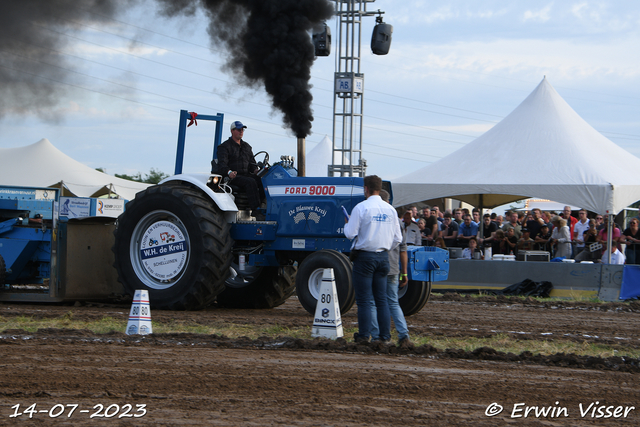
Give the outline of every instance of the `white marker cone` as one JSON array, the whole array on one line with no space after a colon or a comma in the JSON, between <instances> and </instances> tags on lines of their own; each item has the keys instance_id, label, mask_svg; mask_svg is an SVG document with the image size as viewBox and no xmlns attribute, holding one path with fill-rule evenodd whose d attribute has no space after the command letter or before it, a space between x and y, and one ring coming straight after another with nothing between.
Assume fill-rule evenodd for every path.
<instances>
[{"instance_id":1,"label":"white marker cone","mask_svg":"<svg viewBox=\"0 0 640 427\"><path fill-rule=\"evenodd\" d=\"M127 335L146 335L152 333L152 329L149 298L148 290L136 290L132 303L128 322L126 332Z\"/></svg>"},{"instance_id":2,"label":"white marker cone","mask_svg":"<svg viewBox=\"0 0 640 427\"><path fill-rule=\"evenodd\" d=\"M333 269L327 268L323 270L323 276L320 288L320 294L317 303L312 330L312 337L325 337L333 339L344 336L334 275Z\"/></svg>"}]
</instances>

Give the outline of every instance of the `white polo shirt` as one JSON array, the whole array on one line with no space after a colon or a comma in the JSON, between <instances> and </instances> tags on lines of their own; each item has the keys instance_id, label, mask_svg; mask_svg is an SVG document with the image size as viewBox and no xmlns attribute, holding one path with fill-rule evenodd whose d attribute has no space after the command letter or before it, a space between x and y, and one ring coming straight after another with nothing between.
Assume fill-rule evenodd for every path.
<instances>
[{"instance_id":1,"label":"white polo shirt","mask_svg":"<svg viewBox=\"0 0 640 427\"><path fill-rule=\"evenodd\" d=\"M349 239L357 238L354 249L372 252L388 251L398 244L402 242L402 235L398 223L397 214L394 208L389 204L383 201L379 195L371 195L365 201L361 202L354 207L349 220L345 225L344 230L345 236Z\"/></svg>"},{"instance_id":2,"label":"white polo shirt","mask_svg":"<svg viewBox=\"0 0 640 427\"><path fill-rule=\"evenodd\" d=\"M579 221L574 225L574 234L577 233L577 239L579 240L583 240L583 233L589 229L589 221L587 220L584 224L583 222ZM577 243L576 247L583 247L586 245L583 243Z\"/></svg>"}]
</instances>

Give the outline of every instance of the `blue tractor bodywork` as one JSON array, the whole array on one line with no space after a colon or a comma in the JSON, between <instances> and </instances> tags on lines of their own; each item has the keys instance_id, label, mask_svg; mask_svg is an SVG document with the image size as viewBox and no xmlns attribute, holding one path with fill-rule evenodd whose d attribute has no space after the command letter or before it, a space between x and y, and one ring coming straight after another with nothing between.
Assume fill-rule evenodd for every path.
<instances>
[{"instance_id":1,"label":"blue tractor bodywork","mask_svg":"<svg viewBox=\"0 0 640 427\"><path fill-rule=\"evenodd\" d=\"M262 179L267 200L266 222L246 222L232 224L231 235L235 241L261 241L265 244L261 254L250 254L249 264L278 266L282 263L278 259L278 254L284 254L293 259L302 259L308 252L329 249L344 253L350 252L351 242L343 236L344 218L341 207L344 206L349 213L357 203L364 200L363 179L358 177L322 178L298 177L295 170L285 162L272 165Z\"/></svg>"},{"instance_id":2,"label":"blue tractor bodywork","mask_svg":"<svg viewBox=\"0 0 640 427\"><path fill-rule=\"evenodd\" d=\"M348 213L364 199L364 179L360 177L301 177L294 166L292 156L283 156L271 166L268 161L268 153L264 152L264 159L256 164L265 194L262 207L249 206L247 197L230 178L218 173L218 148L222 142L223 114L199 115L183 110L180 115L175 171L175 175L138 194L119 218L115 236L114 252L118 277L127 292L132 293L137 289L148 289L151 303L158 308L179 309L198 309L214 301L223 306L239 308L270 308L281 304L295 292L304 309L314 313L324 269L332 268L335 274L340 310L344 313L353 305L355 298L352 282L352 267L348 256L352 242L345 237L343 207ZM418 252L411 256L409 274L412 281L406 299L417 302L402 307L412 313L422 308L430 293L430 281L446 279L448 268L448 252L436 249ZM182 172L187 128L198 121L215 123L211 174L191 174ZM159 239L166 233L175 234L180 250L170 253L148 249L149 236ZM384 187L392 195L391 184L385 181Z\"/></svg>"},{"instance_id":3,"label":"blue tractor bodywork","mask_svg":"<svg viewBox=\"0 0 640 427\"><path fill-rule=\"evenodd\" d=\"M266 221L232 221L230 233L235 242L234 251L246 253L248 266L280 266L288 260L300 261L311 252L322 250L333 250L348 254L352 243L343 235L344 217L342 213L343 205L349 214L354 206L364 200L364 181L362 177L299 177L291 159L283 155L281 161L270 166L262 176L266 199ZM410 259L409 279L435 281L446 280L448 272L448 252L437 248L425 248L422 252ZM196 115L182 110L180 115L175 173L181 174L188 123L195 119L215 122L213 162L217 163L217 150L222 141L222 125L225 115ZM185 177L177 175L161 182L183 181ZM391 184L384 181L384 188L393 196ZM224 191L219 187L211 186L217 194ZM220 206L223 211L227 211L228 207Z\"/></svg>"}]
</instances>

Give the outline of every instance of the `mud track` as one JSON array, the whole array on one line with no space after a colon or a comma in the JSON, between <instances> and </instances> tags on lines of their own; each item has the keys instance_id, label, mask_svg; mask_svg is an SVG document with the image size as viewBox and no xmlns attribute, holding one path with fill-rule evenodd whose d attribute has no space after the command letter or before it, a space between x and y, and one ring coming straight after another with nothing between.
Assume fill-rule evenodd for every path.
<instances>
[{"instance_id":1,"label":"mud track","mask_svg":"<svg viewBox=\"0 0 640 427\"><path fill-rule=\"evenodd\" d=\"M1 375L0 380L0 425L301 425L382 425L639 425L640 419L639 360L617 357L603 359L565 355L543 356L503 354L486 347L470 353L457 349L439 351L427 345L408 350L390 346L360 346L346 341L300 340L288 338L248 340L205 335L169 334L130 337L120 333L100 335L87 331L50 329L31 334L17 330L0 332ZM481 337L504 334L524 339L605 343L623 350L640 346L640 304L543 303L515 298L468 298L457 296L444 296L431 300L420 313L407 319L412 336ZM311 326L311 319L294 297L281 307L271 310L229 310L212 307L200 312L152 312L154 322L180 322L198 324L278 325L284 327ZM58 317L70 312L75 320L128 316L128 304L97 304L69 306L1 304L0 317L7 319L13 316ZM355 309L343 316L345 326L356 326ZM35 403L35 414L24 411ZM491 418L486 413L503 409ZM79 405L69 418L71 405Z\"/></svg>"}]
</instances>

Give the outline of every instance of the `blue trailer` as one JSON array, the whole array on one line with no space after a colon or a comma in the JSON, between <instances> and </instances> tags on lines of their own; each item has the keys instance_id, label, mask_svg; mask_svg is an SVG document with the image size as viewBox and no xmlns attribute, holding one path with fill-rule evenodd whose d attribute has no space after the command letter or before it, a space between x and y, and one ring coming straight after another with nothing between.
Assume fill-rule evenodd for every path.
<instances>
[{"instance_id":1,"label":"blue trailer","mask_svg":"<svg viewBox=\"0 0 640 427\"><path fill-rule=\"evenodd\" d=\"M351 281L350 242L343 234L344 221L341 206L350 212L356 204L364 200L363 177L299 177L291 156L283 156L272 165L267 152L256 153L266 197L263 210L265 221L251 216L246 196L233 187L233 181L216 173L186 174L182 172L187 126L194 115L183 109L180 115L175 175L137 194L118 219L113 250L118 278L127 293L133 294L136 289L148 289L152 307L171 309L199 309L215 301L222 306L242 308L270 308L281 304L295 292L306 311L314 313L324 267L334 269L341 312L345 313L353 306L355 295ZM446 280L448 271L448 252L434 248L414 248L410 253L410 284L403 289L400 302L407 315L418 312L429 298L432 281ZM213 155L213 166L217 161L217 149L222 141L223 114L211 115L197 115L198 122L210 121L215 123ZM383 185L393 195L390 182Z\"/></svg>"},{"instance_id":2,"label":"blue trailer","mask_svg":"<svg viewBox=\"0 0 640 427\"><path fill-rule=\"evenodd\" d=\"M56 302L80 300L96 300L109 299L123 294L123 288L117 281L117 277L109 262L114 262L111 250L115 218L102 215L106 204L118 202L88 198L60 198L60 189L52 188L0 186L0 301L45 302ZM81 210L80 219L70 219L69 205Z\"/></svg>"}]
</instances>

